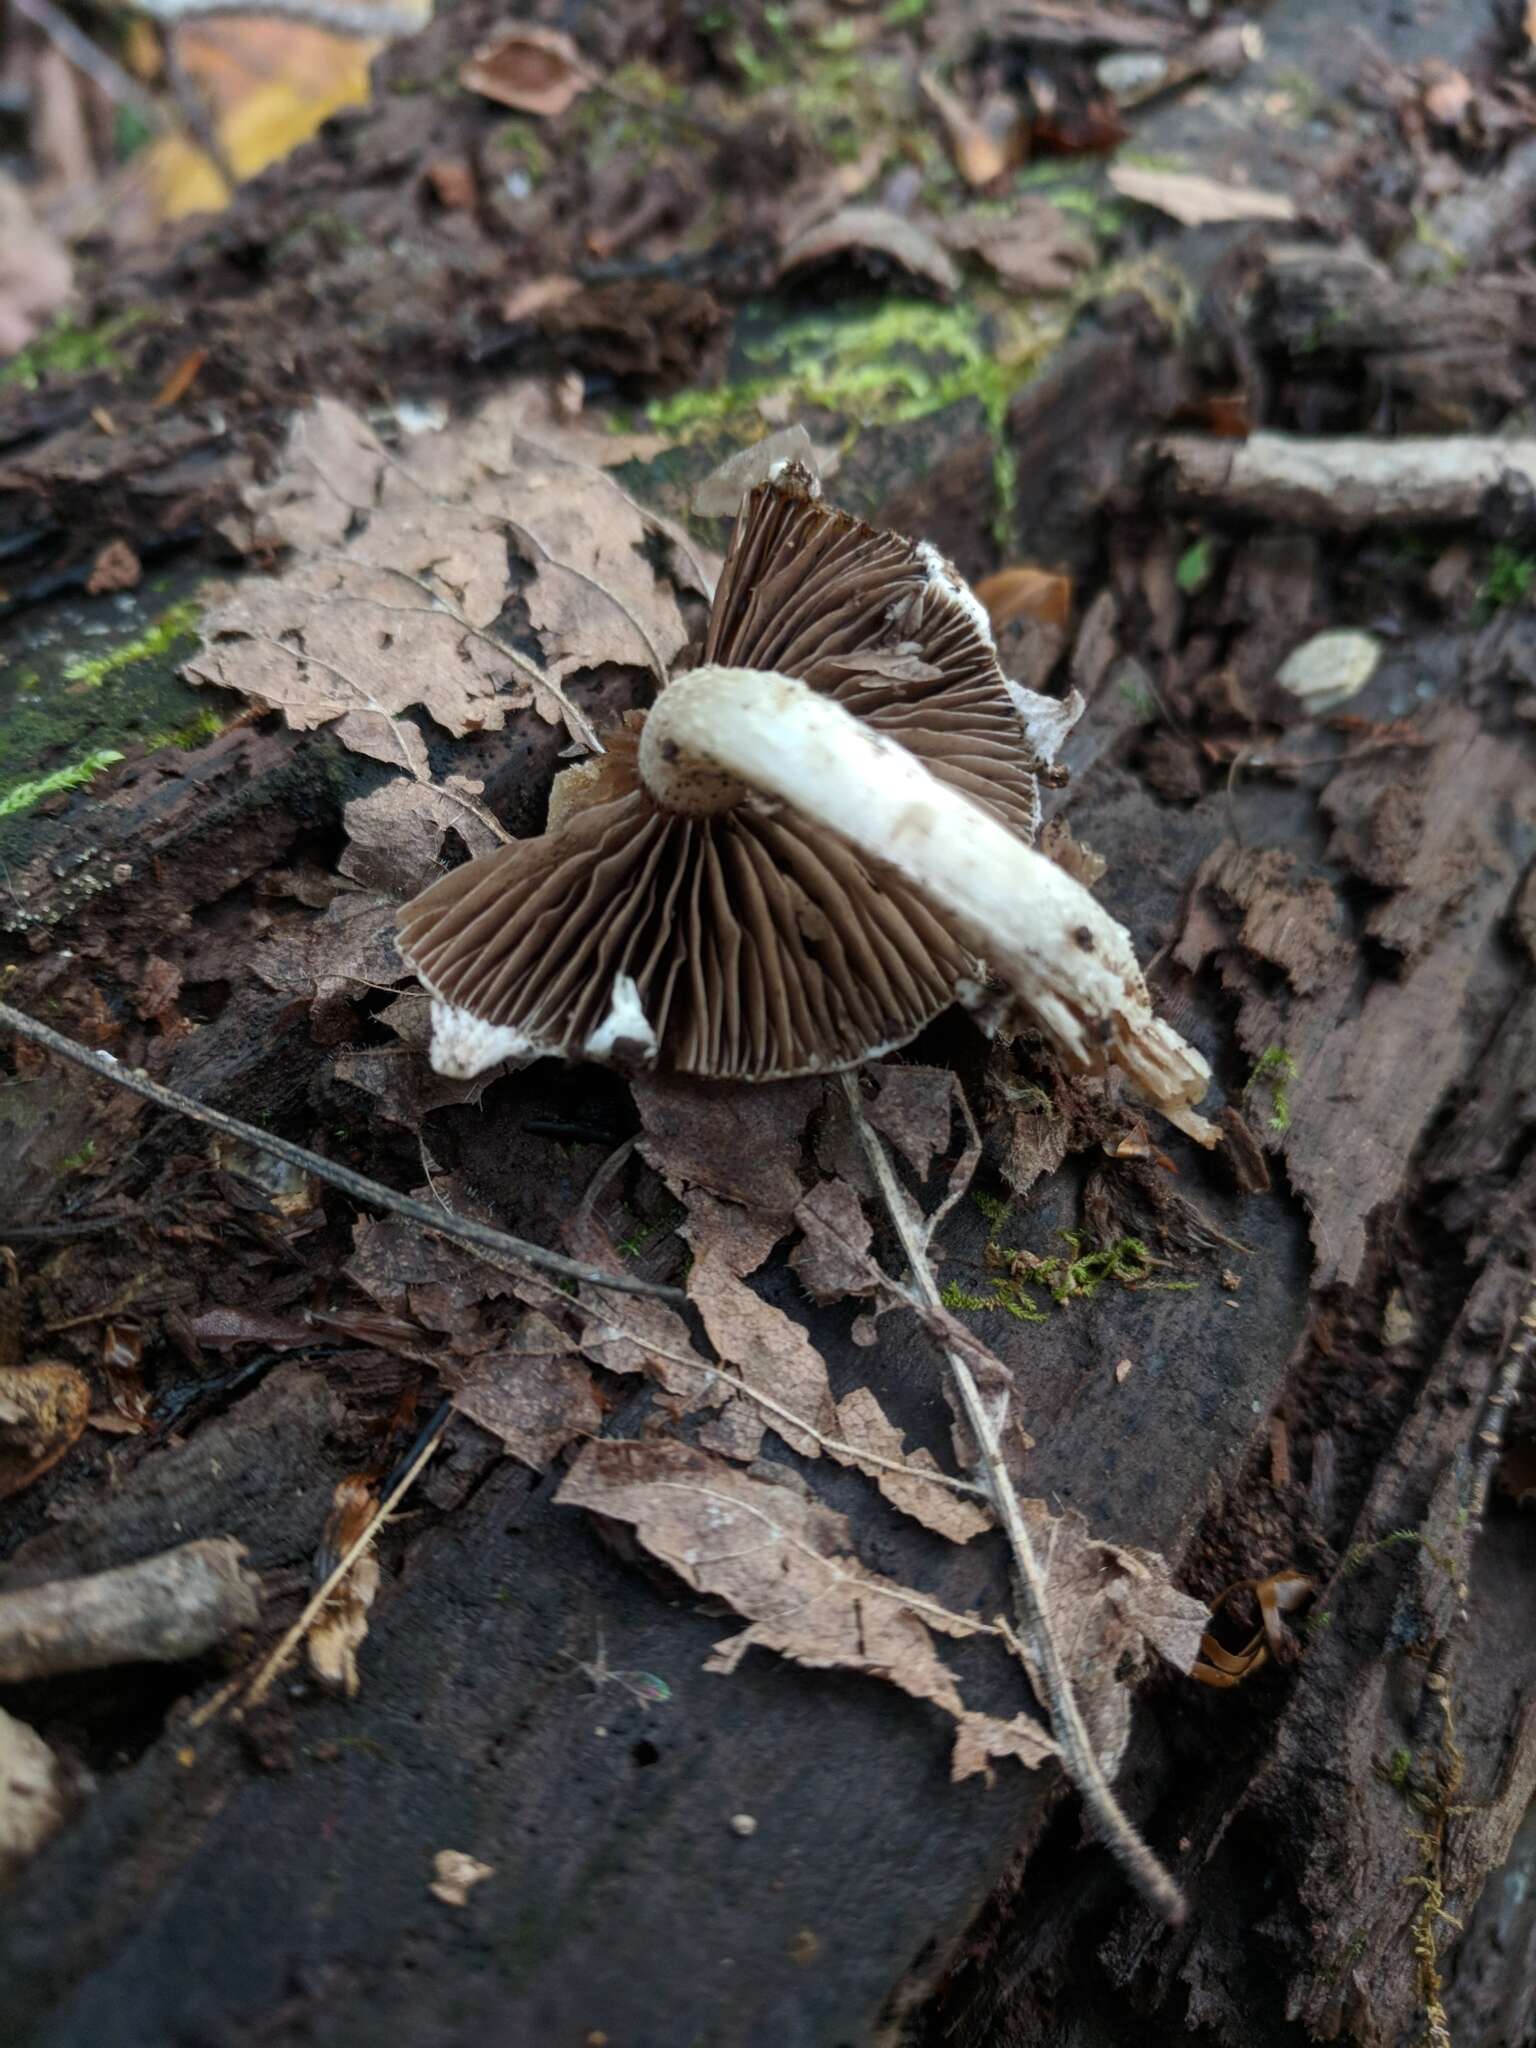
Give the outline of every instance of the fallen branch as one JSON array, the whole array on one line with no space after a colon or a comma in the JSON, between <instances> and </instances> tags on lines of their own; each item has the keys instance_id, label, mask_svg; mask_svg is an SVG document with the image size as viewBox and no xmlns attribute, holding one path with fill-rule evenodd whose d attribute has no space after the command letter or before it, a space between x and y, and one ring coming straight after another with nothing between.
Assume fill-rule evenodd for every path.
<instances>
[{"instance_id":1,"label":"fallen branch","mask_svg":"<svg viewBox=\"0 0 1536 2048\"><path fill-rule=\"evenodd\" d=\"M1307 438L1260 432L1243 442L1193 435L1170 435L1151 445L1150 457L1162 470L1162 489L1177 502L1194 507L1214 507L1274 523L1356 532L1373 526L1476 522L1497 492L1525 497L1536 491L1536 439L1502 439L1492 436L1407 437L1390 441L1365 437Z\"/></svg>"},{"instance_id":2,"label":"fallen branch","mask_svg":"<svg viewBox=\"0 0 1536 2048\"><path fill-rule=\"evenodd\" d=\"M492 1250L575 1281L621 1293L650 1295L682 1306L687 1300L682 1291L652 1281L602 1272L528 1241L421 1203L313 1152L148 1079L141 1070L128 1069L110 1055L92 1051L0 1001L0 1027L8 1028L68 1061L151 1102L293 1165L365 1204L380 1207L472 1247Z\"/></svg>"},{"instance_id":3,"label":"fallen branch","mask_svg":"<svg viewBox=\"0 0 1536 2048\"><path fill-rule=\"evenodd\" d=\"M245 1547L233 1538L198 1540L124 1567L0 1594L0 1683L10 1684L134 1662L173 1663L196 1657L260 1621L260 1580L244 1566Z\"/></svg>"},{"instance_id":4,"label":"fallen branch","mask_svg":"<svg viewBox=\"0 0 1536 2048\"><path fill-rule=\"evenodd\" d=\"M1045 1576L1035 1552L1006 1463L994 1419L966 1359L957 1348L946 1346L943 1353L965 1417L975 1441L990 1500L1006 1533L1017 1569L1016 1585L1023 1638L1039 1676L1050 1723L1067 1774L1079 1792L1092 1823L1143 1897L1171 1924L1180 1924L1188 1912L1182 1893L1121 1808L1098 1761L1050 1621ZM907 1259L915 1291L930 1309L943 1309L921 1225L891 1165L883 1143L866 1118L856 1075L840 1077L850 1115Z\"/></svg>"}]
</instances>

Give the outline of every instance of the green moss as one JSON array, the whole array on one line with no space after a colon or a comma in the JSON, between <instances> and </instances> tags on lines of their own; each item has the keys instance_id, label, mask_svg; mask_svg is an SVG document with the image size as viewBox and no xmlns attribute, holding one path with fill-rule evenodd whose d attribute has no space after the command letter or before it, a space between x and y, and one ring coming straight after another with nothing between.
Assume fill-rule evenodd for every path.
<instances>
[{"instance_id":1,"label":"green moss","mask_svg":"<svg viewBox=\"0 0 1536 2048\"><path fill-rule=\"evenodd\" d=\"M520 157L530 177L535 184L548 174L551 164L550 152L535 123L530 119L520 117L505 122L498 131L496 141L503 151Z\"/></svg>"},{"instance_id":2,"label":"green moss","mask_svg":"<svg viewBox=\"0 0 1536 2048\"><path fill-rule=\"evenodd\" d=\"M80 1171L93 1161L96 1155L96 1141L88 1138L79 1149L59 1162L60 1174Z\"/></svg>"},{"instance_id":3,"label":"green moss","mask_svg":"<svg viewBox=\"0 0 1536 2048\"><path fill-rule=\"evenodd\" d=\"M1500 543L1492 550L1487 571L1478 593L1478 609L1486 617L1502 609L1522 605L1529 598L1536 575L1536 557L1522 553L1508 543Z\"/></svg>"},{"instance_id":4,"label":"green moss","mask_svg":"<svg viewBox=\"0 0 1536 2048\"><path fill-rule=\"evenodd\" d=\"M0 818L14 815L57 793L89 782L95 775L125 758L120 750L104 748L93 751L82 759L36 779L18 782L0 791Z\"/></svg>"},{"instance_id":5,"label":"green moss","mask_svg":"<svg viewBox=\"0 0 1536 2048\"><path fill-rule=\"evenodd\" d=\"M80 635L96 626L103 612L99 599L75 607L57 650L29 648L30 664L12 676L0 669L0 757L11 775L0 783L0 820L12 821L50 795L86 783L103 768L122 759L128 746L195 748L214 736L228 723L217 696L181 681L179 664L196 647L199 604L188 595L134 628L131 621L118 629L126 635L99 655L79 654Z\"/></svg>"},{"instance_id":6,"label":"green moss","mask_svg":"<svg viewBox=\"0 0 1536 2048\"><path fill-rule=\"evenodd\" d=\"M96 371L119 372L124 364L117 345L129 332L150 317L147 310L140 309L115 316L88 330L62 318L31 344L0 367L0 386L11 385L34 391L48 378L69 376Z\"/></svg>"},{"instance_id":7,"label":"green moss","mask_svg":"<svg viewBox=\"0 0 1536 2048\"><path fill-rule=\"evenodd\" d=\"M1291 1121L1289 1085L1299 1072L1298 1063L1290 1052L1281 1045L1272 1045L1263 1050L1243 1091L1244 1103L1257 1090L1267 1090L1271 1105L1268 1126L1273 1131L1282 1133L1289 1129Z\"/></svg>"},{"instance_id":8,"label":"green moss","mask_svg":"<svg viewBox=\"0 0 1536 2048\"><path fill-rule=\"evenodd\" d=\"M202 608L197 601L189 599L170 607L140 635L99 657L75 657L67 661L61 673L65 681L80 684L87 688L97 688L110 677L137 663L167 655L183 639L190 643L195 639Z\"/></svg>"},{"instance_id":9,"label":"green moss","mask_svg":"<svg viewBox=\"0 0 1536 2048\"><path fill-rule=\"evenodd\" d=\"M652 403L647 418L657 430L684 441L730 429L747 441L763 432L757 409L762 398L787 396L796 409L819 408L847 420L852 428L909 424L967 400L979 403L992 435L1000 522L1009 527L1016 495L1016 461L1005 430L1008 405L1064 332L1065 316L1058 311L1045 316L1016 307L988 312L975 302L950 306L894 297L792 322L775 330L770 341L745 347L746 360L775 366L715 390L686 392Z\"/></svg>"}]
</instances>

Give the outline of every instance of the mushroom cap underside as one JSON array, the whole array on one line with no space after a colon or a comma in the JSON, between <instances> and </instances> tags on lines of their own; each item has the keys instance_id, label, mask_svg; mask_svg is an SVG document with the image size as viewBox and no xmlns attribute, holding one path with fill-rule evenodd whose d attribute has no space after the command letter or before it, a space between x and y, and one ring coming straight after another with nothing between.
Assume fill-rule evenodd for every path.
<instances>
[{"instance_id":1,"label":"mushroom cap underside","mask_svg":"<svg viewBox=\"0 0 1536 2048\"><path fill-rule=\"evenodd\" d=\"M692 819L664 811L638 788L573 812L557 833L511 844L444 876L403 912L399 946L433 996L466 1020L447 1034L447 1063L468 1074L515 1053L661 1067L723 1078L764 1080L847 1067L905 1043L954 999L957 982L980 971L974 959L907 884L875 874L853 850L780 804L752 797L721 817Z\"/></svg>"},{"instance_id":2,"label":"mushroom cap underside","mask_svg":"<svg viewBox=\"0 0 1536 2048\"><path fill-rule=\"evenodd\" d=\"M442 878L402 911L399 948L436 999L433 1059L441 1070L472 1075L508 1056L550 1054L758 1081L846 1067L907 1042L983 972L974 956L910 885L872 866L828 830L755 795L712 817L686 818L660 808L637 781L634 720L602 756L557 780L547 834L488 854ZM703 661L794 675L906 748L1028 843L1039 824L1038 778L1076 709L1022 690L1002 676L984 610L933 548L879 531L823 502L811 474L793 462L746 497L712 605Z\"/></svg>"}]
</instances>

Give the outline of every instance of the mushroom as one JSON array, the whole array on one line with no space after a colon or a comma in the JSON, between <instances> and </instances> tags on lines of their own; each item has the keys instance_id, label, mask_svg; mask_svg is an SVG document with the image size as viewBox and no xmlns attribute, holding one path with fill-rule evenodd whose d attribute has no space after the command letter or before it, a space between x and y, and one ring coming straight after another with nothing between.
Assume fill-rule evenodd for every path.
<instances>
[{"instance_id":1,"label":"mushroom","mask_svg":"<svg viewBox=\"0 0 1536 2048\"><path fill-rule=\"evenodd\" d=\"M1217 1134L1192 1111L1210 1081L1206 1062L1153 1013L1128 935L1083 887L1030 845L1040 822L1039 785L1082 704L1033 694L1002 675L985 610L932 546L879 531L825 504L813 473L787 460L746 496L712 607L701 662L609 738L608 751L557 778L545 835L504 846L445 875L402 910L399 947L433 997L432 1065L445 1075L472 1076L508 1057L547 1054L755 1081L842 1070L903 1045L956 998L996 1027L1020 1009L1081 1069L1119 1068L1176 1123L1208 1144Z\"/></svg>"}]
</instances>

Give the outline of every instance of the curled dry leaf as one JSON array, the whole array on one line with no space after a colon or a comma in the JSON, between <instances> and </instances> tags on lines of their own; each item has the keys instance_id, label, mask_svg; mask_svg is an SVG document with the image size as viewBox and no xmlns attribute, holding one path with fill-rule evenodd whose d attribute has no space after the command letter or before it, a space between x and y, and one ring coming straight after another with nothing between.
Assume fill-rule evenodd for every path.
<instances>
[{"instance_id":1,"label":"curled dry leaf","mask_svg":"<svg viewBox=\"0 0 1536 2048\"><path fill-rule=\"evenodd\" d=\"M1187 227L1247 220L1293 221L1298 217L1295 203L1288 195L1220 182L1198 174L1142 168L1126 164L1114 164L1109 171L1110 184L1121 196L1160 210Z\"/></svg>"},{"instance_id":2,"label":"curled dry leaf","mask_svg":"<svg viewBox=\"0 0 1536 2048\"><path fill-rule=\"evenodd\" d=\"M460 70L459 81L464 87L508 108L551 119L565 112L597 80L570 37L562 31L529 25L501 34L482 45Z\"/></svg>"},{"instance_id":3,"label":"curled dry leaf","mask_svg":"<svg viewBox=\"0 0 1536 2048\"><path fill-rule=\"evenodd\" d=\"M632 1080L632 1091L645 1130L638 1149L678 1196L695 1185L765 1215L781 1218L784 1230L801 1198L800 1161L802 1134L823 1090L816 1079L756 1084L705 1081L689 1077L648 1074Z\"/></svg>"},{"instance_id":4,"label":"curled dry leaf","mask_svg":"<svg viewBox=\"0 0 1536 2048\"><path fill-rule=\"evenodd\" d=\"M989 1758L1010 1755L1032 1768L1055 1752L1049 1736L1022 1715L1006 1722L967 1709L953 1675L939 1655L933 1632L960 1638L985 1631L986 1625L950 1611L867 1569L855 1555L847 1519L793 1488L764 1481L680 1443L599 1441L582 1451L556 1499L632 1524L640 1542L697 1592L722 1599L751 1625L717 1646L705 1669L729 1674L752 1646L766 1648L810 1668L862 1670L940 1707L958 1723L951 1776L986 1770Z\"/></svg>"},{"instance_id":5,"label":"curled dry leaf","mask_svg":"<svg viewBox=\"0 0 1536 2048\"><path fill-rule=\"evenodd\" d=\"M398 778L345 805L343 817L348 844L338 860L339 871L365 888L403 899L420 890L441 871L444 840L450 830L456 832L472 856L491 851L508 837L479 801L482 782L451 773L438 782L424 786Z\"/></svg>"},{"instance_id":6,"label":"curled dry leaf","mask_svg":"<svg viewBox=\"0 0 1536 2048\"><path fill-rule=\"evenodd\" d=\"M328 1690L352 1699L361 1688L357 1653L369 1630L368 1614L379 1590L381 1571L377 1556L371 1551L360 1556L335 1589L307 1636L307 1656L312 1675ZM316 1579L321 1581L370 1522L377 1506L373 1488L365 1475L351 1475L337 1484L316 1563Z\"/></svg>"},{"instance_id":7,"label":"curled dry leaf","mask_svg":"<svg viewBox=\"0 0 1536 2048\"><path fill-rule=\"evenodd\" d=\"M20 351L30 343L68 299L73 287L72 265L64 246L35 221L23 190L11 178L0 173L0 361Z\"/></svg>"},{"instance_id":8,"label":"curled dry leaf","mask_svg":"<svg viewBox=\"0 0 1536 2048\"><path fill-rule=\"evenodd\" d=\"M0 1499L27 1487L66 1454L84 1431L90 1407L90 1388L85 1376L72 1366L59 1362L0 1368Z\"/></svg>"},{"instance_id":9,"label":"curled dry leaf","mask_svg":"<svg viewBox=\"0 0 1536 2048\"><path fill-rule=\"evenodd\" d=\"M875 1466L871 1476L888 1502L938 1534L962 1545L995 1525L981 1504L917 1476L910 1477ZM927 1450L904 1451L902 1433L890 1422L871 1389L856 1388L836 1404L837 1432L847 1445L908 1465L914 1474L935 1473L941 1468ZM839 1463L856 1462L840 1456Z\"/></svg>"},{"instance_id":10,"label":"curled dry leaf","mask_svg":"<svg viewBox=\"0 0 1536 2048\"><path fill-rule=\"evenodd\" d=\"M1019 565L996 572L975 584L975 593L988 612L995 631L1022 617L1065 629L1070 621L1072 597L1071 577L1029 565Z\"/></svg>"},{"instance_id":11,"label":"curled dry leaf","mask_svg":"<svg viewBox=\"0 0 1536 2048\"><path fill-rule=\"evenodd\" d=\"M1008 288L1023 293L1050 293L1070 291L1095 261L1094 241L1061 209L1043 199L1016 199L1005 216L969 211L946 217L938 231L950 251L972 255L988 266Z\"/></svg>"},{"instance_id":12,"label":"curled dry leaf","mask_svg":"<svg viewBox=\"0 0 1536 2048\"><path fill-rule=\"evenodd\" d=\"M922 1180L930 1174L935 1156L949 1149L955 1105L963 1102L957 1077L947 1069L904 1065L885 1065L870 1070L877 1091L864 1104L869 1123L896 1148Z\"/></svg>"},{"instance_id":13,"label":"curled dry leaf","mask_svg":"<svg viewBox=\"0 0 1536 2048\"><path fill-rule=\"evenodd\" d=\"M904 217L879 206L849 206L794 237L784 250L779 267L780 276L811 266L852 259L885 270L892 266L947 297L960 288L960 274L951 256L931 231Z\"/></svg>"},{"instance_id":14,"label":"curled dry leaf","mask_svg":"<svg viewBox=\"0 0 1536 2048\"><path fill-rule=\"evenodd\" d=\"M1024 161L1029 145L1029 127L1019 103L1007 94L991 94L974 112L933 74L924 74L919 81L924 96L940 116L955 165L968 185L977 188L985 187Z\"/></svg>"},{"instance_id":15,"label":"curled dry leaf","mask_svg":"<svg viewBox=\"0 0 1536 2048\"><path fill-rule=\"evenodd\" d=\"M784 1231L782 1220L757 1217L694 1188L685 1196L690 1220L682 1229L695 1254L688 1278L688 1292L722 1361L751 1386L778 1401L824 1434L839 1434L826 1364L803 1328L745 1284L745 1276L760 1266ZM771 1415L770 1423L794 1449L810 1459L820 1455L817 1439Z\"/></svg>"},{"instance_id":16,"label":"curled dry leaf","mask_svg":"<svg viewBox=\"0 0 1536 2048\"><path fill-rule=\"evenodd\" d=\"M437 1852L433 1858L434 1880L429 1887L431 1894L445 1904L456 1908L466 1906L471 1888L495 1875L495 1866L479 1860L464 1852L450 1849Z\"/></svg>"},{"instance_id":17,"label":"curled dry leaf","mask_svg":"<svg viewBox=\"0 0 1536 2048\"><path fill-rule=\"evenodd\" d=\"M1020 1502L1045 1577L1047 1614L1104 1774L1112 1779L1122 1758L1131 1727L1131 1685L1144 1669L1153 1650L1180 1672L1189 1673L1198 1660L1209 1617L1207 1606L1172 1585L1163 1559L1156 1554L1109 1543L1092 1536L1084 1519L1074 1509L1055 1517L1041 1500Z\"/></svg>"}]
</instances>

